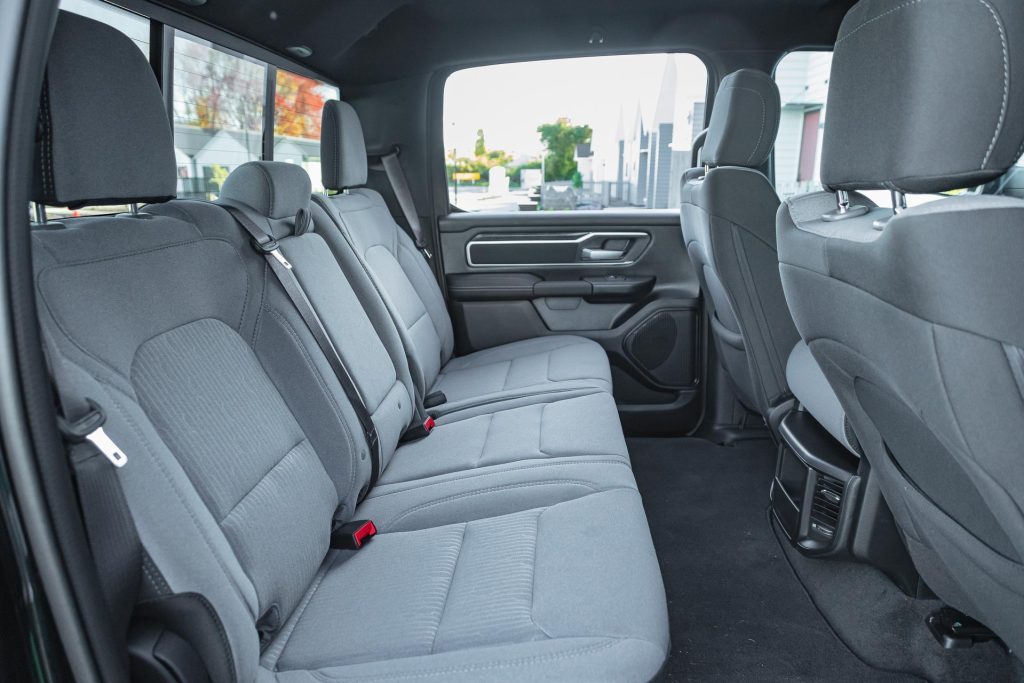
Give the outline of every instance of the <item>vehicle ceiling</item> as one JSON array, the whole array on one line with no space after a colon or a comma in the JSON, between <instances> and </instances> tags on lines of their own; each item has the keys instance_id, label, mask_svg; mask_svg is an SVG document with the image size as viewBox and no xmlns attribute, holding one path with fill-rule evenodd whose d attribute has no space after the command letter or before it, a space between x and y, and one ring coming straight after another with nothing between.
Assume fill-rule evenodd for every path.
<instances>
[{"instance_id":1,"label":"vehicle ceiling","mask_svg":"<svg viewBox=\"0 0 1024 683\"><path fill-rule=\"evenodd\" d=\"M210 0L195 8L180 0L160 0L156 3L286 55L288 46L305 45L314 52L301 62L342 84L381 82L460 65L560 56L579 56L601 53L687 49L710 52L740 50L783 51L800 47L831 45L844 14L855 0L582 0L312 0Z\"/></svg>"}]
</instances>

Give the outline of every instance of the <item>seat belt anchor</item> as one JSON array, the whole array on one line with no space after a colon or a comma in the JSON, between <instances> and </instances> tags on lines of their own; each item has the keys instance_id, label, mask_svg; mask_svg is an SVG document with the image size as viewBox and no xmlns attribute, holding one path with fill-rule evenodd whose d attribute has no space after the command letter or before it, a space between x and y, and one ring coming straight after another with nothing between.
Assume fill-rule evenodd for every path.
<instances>
[{"instance_id":1,"label":"seat belt anchor","mask_svg":"<svg viewBox=\"0 0 1024 683\"><path fill-rule=\"evenodd\" d=\"M88 412L80 418L72 422L61 416L57 418L59 430L67 441L74 443L81 443L87 440L98 450L116 467L123 467L127 462L127 456L108 435L103 428L106 421L106 416L103 410L93 399L85 398L86 402L89 408Z\"/></svg>"},{"instance_id":2,"label":"seat belt anchor","mask_svg":"<svg viewBox=\"0 0 1024 683\"><path fill-rule=\"evenodd\" d=\"M369 520L356 520L337 525L331 530L330 547L336 549L343 549L358 550L371 538L377 534L377 530L373 522Z\"/></svg>"}]
</instances>

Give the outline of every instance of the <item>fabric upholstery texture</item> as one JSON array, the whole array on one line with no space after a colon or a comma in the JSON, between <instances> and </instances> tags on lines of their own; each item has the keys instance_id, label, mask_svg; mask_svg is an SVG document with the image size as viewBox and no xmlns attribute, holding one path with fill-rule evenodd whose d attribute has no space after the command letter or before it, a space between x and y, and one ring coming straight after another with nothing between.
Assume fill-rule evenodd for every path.
<instances>
[{"instance_id":1,"label":"fabric upholstery texture","mask_svg":"<svg viewBox=\"0 0 1024 683\"><path fill-rule=\"evenodd\" d=\"M1024 384L1020 361L1024 335L1019 308L1024 202L1014 198L972 194L943 198L893 215L852 194L850 203L869 206L868 212L837 221L822 220L822 209L835 199L825 192L789 198L777 214L781 278L797 327L850 421L921 576L942 600L983 622L1016 651L1024 644L1024 462L1017 456L1024 433ZM907 191L939 191L998 177L1017 159L1024 144L1024 83L1015 75L1023 50L1024 5L993 0L887 3L863 0L850 11L840 30L830 89L822 178L832 188L886 187ZM877 80L883 61L889 78ZM949 106L951 92L963 106ZM934 144L949 135L950 144Z\"/></svg>"},{"instance_id":2,"label":"fabric upholstery texture","mask_svg":"<svg viewBox=\"0 0 1024 683\"><path fill-rule=\"evenodd\" d=\"M766 73L744 69L726 77L714 110L707 138L716 143L709 160L705 146L705 162L719 165L702 175L690 173L682 179L680 216L684 242L703 290L719 359L739 401L750 410L763 414L788 392L785 370L786 361L799 336L791 319L779 275L774 224L779 200L769 180L754 167L763 164L774 143L780 114L778 88Z\"/></svg>"},{"instance_id":3,"label":"fabric upholstery texture","mask_svg":"<svg viewBox=\"0 0 1024 683\"><path fill-rule=\"evenodd\" d=\"M46 68L39 115L39 133L35 148L35 166L32 199L39 204L77 207L93 204L139 202L171 198L176 192L175 164L170 126L155 76L138 47L131 42L119 40L120 31L104 24L97 25L76 14L62 13L57 23ZM110 121L119 120L130 110L135 121L117 131L118 145L108 146ZM91 68L101 60L107 63L102 71ZM124 83L133 83L133 89L122 88Z\"/></svg>"},{"instance_id":4,"label":"fabric upholstery texture","mask_svg":"<svg viewBox=\"0 0 1024 683\"><path fill-rule=\"evenodd\" d=\"M1024 21L1017 0L913 0L894 4L888 0L861 1L849 11L839 30L832 63L821 164L821 180L826 189L849 190L883 188L908 192L929 193L980 185L1001 175L1021 154L1020 140L1024 135L1024 90L1017 84L1024 61L1024 43L1014 38L1024 33Z\"/></svg>"},{"instance_id":5,"label":"fabric upholstery texture","mask_svg":"<svg viewBox=\"0 0 1024 683\"><path fill-rule=\"evenodd\" d=\"M325 104L322 115L321 140L321 163L322 183L328 190L339 190L364 185L367 180L367 158L364 138L360 121L357 114L350 104L332 99Z\"/></svg>"},{"instance_id":6,"label":"fabric upholstery texture","mask_svg":"<svg viewBox=\"0 0 1024 683\"><path fill-rule=\"evenodd\" d=\"M339 352L380 432L384 476L371 491L366 437L331 365L249 236L222 205L195 201L166 201L133 214L67 219L32 232L39 318L55 383L76 405L92 398L106 410L106 430L128 457L116 474L147 556L147 582L162 596L195 594L216 617L221 637L213 648L239 681L331 680L350 677L459 679L646 680L654 676L668 652L667 610L660 575L613 399L602 386L523 396L517 402L445 415L428 438L398 446L400 433L419 419L416 386L394 324L380 302L367 308L367 283L351 284L319 223L295 217L320 210L310 203L309 181L296 166L246 163L225 182L222 201L245 205L277 241ZM142 109L160 104L144 59L128 38L91 20L74 19L81 70L104 74L114 55L129 62L114 69L128 76L119 84ZM146 137L151 121L126 107L103 125L100 145L117 159L125 142ZM364 514L380 520L380 533L357 552L330 550L331 527ZM100 172L82 202L112 196L124 179ZM74 110L89 94L51 90L54 110ZM510 371L519 354L491 359L526 383L535 381L535 366ZM556 360L564 339L525 346L547 361ZM54 137L54 159L83 149ZM590 357L595 374L608 375L607 364ZM431 323L435 352L446 347Z\"/></svg>"},{"instance_id":7,"label":"fabric upholstery texture","mask_svg":"<svg viewBox=\"0 0 1024 683\"><path fill-rule=\"evenodd\" d=\"M702 162L710 166L738 166L750 168L757 168L764 164L774 145L778 130L781 108L779 90L773 78L764 72L752 69L742 69L727 75L722 81L717 93L705 143L701 152Z\"/></svg>"},{"instance_id":8,"label":"fabric upholstery texture","mask_svg":"<svg viewBox=\"0 0 1024 683\"><path fill-rule=\"evenodd\" d=\"M220 199L234 201L251 207L258 213L273 219L293 218L300 209L308 207L311 190L311 179L301 166L283 162L248 162L233 170L224 182L219 194Z\"/></svg>"},{"instance_id":9,"label":"fabric upholstery texture","mask_svg":"<svg viewBox=\"0 0 1024 683\"><path fill-rule=\"evenodd\" d=\"M392 319L420 398L438 390L444 393L448 402L437 410L442 413L553 390L594 387L610 392L612 382L606 354L597 343L583 338L560 335L504 345L454 358L454 333L445 301L430 267L409 236L394 220L382 197L373 190L357 186L366 182L365 147L357 114L348 103L330 102L324 112L321 143L324 187L346 190L316 201L328 219L322 231L350 280L369 280ZM333 238L326 236L331 230L341 233ZM388 345L388 330L380 333Z\"/></svg>"}]
</instances>

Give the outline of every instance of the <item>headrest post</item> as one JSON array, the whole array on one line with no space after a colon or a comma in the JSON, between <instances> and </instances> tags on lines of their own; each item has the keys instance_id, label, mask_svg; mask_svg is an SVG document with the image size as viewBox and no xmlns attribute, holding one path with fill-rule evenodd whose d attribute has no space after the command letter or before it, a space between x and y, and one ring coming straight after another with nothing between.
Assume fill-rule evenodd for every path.
<instances>
[{"instance_id":1,"label":"headrest post","mask_svg":"<svg viewBox=\"0 0 1024 683\"><path fill-rule=\"evenodd\" d=\"M704 174L706 175L709 173L710 169L710 165L708 164L704 164Z\"/></svg>"},{"instance_id":2,"label":"headrest post","mask_svg":"<svg viewBox=\"0 0 1024 683\"><path fill-rule=\"evenodd\" d=\"M37 202L34 205L36 223L41 225L46 224L47 220L46 210L45 205Z\"/></svg>"},{"instance_id":3,"label":"headrest post","mask_svg":"<svg viewBox=\"0 0 1024 683\"><path fill-rule=\"evenodd\" d=\"M836 190L834 193L836 198L837 208L836 210L822 215L822 220L829 222L834 222L863 215L869 211L868 207L863 205L851 206L848 192L844 190Z\"/></svg>"},{"instance_id":4,"label":"headrest post","mask_svg":"<svg viewBox=\"0 0 1024 683\"><path fill-rule=\"evenodd\" d=\"M848 213L850 208L850 204L848 192L844 190L837 190L835 194L837 202L837 207L838 213L844 215Z\"/></svg>"},{"instance_id":5,"label":"headrest post","mask_svg":"<svg viewBox=\"0 0 1024 683\"><path fill-rule=\"evenodd\" d=\"M906 194L899 191L894 190L890 191L893 210L893 214L898 215L907 209L907 205Z\"/></svg>"},{"instance_id":6,"label":"headrest post","mask_svg":"<svg viewBox=\"0 0 1024 683\"><path fill-rule=\"evenodd\" d=\"M129 204L130 212L130 213L137 216L139 213L139 207L138 203L133 202Z\"/></svg>"}]
</instances>

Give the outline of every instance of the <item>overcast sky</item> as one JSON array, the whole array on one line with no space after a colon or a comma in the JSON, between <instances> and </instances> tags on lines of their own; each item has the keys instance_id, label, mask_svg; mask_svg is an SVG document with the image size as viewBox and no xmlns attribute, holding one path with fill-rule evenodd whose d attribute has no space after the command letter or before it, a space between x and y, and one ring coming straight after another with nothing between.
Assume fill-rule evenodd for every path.
<instances>
[{"instance_id":1,"label":"overcast sky","mask_svg":"<svg viewBox=\"0 0 1024 683\"><path fill-rule=\"evenodd\" d=\"M588 124L594 129L594 146L604 148L614 142L620 107L624 112L627 136L631 130L638 102L648 122L653 115L667 59L675 59L677 70L677 109L686 114L694 101L704 101L706 87L706 70L700 60L691 55L646 54L539 61L471 68L454 73L448 80L445 90L445 147L450 150L454 146L460 156L472 156L477 129L483 127L488 149L503 149L515 155L537 155L543 150L535 127L563 116L570 118L574 124Z\"/></svg>"}]
</instances>

